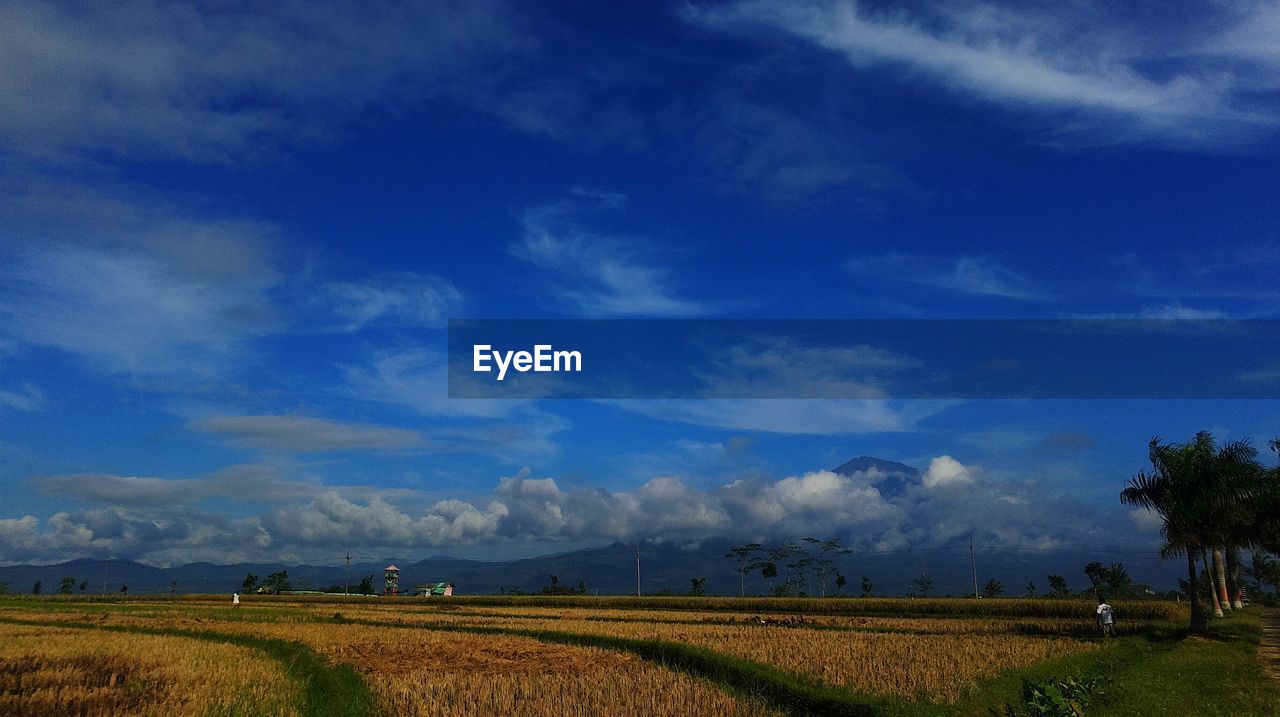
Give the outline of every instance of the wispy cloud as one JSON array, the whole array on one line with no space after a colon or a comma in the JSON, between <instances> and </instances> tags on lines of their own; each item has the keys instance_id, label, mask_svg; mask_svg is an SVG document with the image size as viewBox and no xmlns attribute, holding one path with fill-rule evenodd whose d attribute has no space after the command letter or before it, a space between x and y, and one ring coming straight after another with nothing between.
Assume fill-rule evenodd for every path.
<instances>
[{"instance_id":1,"label":"wispy cloud","mask_svg":"<svg viewBox=\"0 0 1280 717\"><path fill-rule=\"evenodd\" d=\"M0 389L0 407L7 407L11 409L22 411L37 411L43 409L45 405L45 397L42 391L32 383L23 383L14 390Z\"/></svg>"},{"instance_id":2,"label":"wispy cloud","mask_svg":"<svg viewBox=\"0 0 1280 717\"><path fill-rule=\"evenodd\" d=\"M1149 45L1120 30L1122 17L1101 23L1095 14L1083 18L1065 5L1057 14L1019 12L991 5L923 6L913 13L872 9L841 1L781 3L746 1L685 10L687 18L703 26L731 32L784 33L842 55L853 67L868 71L896 71L903 79L923 77L954 93L1053 118L1059 132L1084 133L1100 141L1140 141L1157 139L1208 145L1231 145L1276 129L1280 114L1255 94L1259 89L1274 90L1274 40L1266 40L1249 27L1255 22L1274 18L1262 3L1224 32L1210 32L1210 39L1173 36L1159 46Z\"/></svg>"},{"instance_id":3,"label":"wispy cloud","mask_svg":"<svg viewBox=\"0 0 1280 717\"><path fill-rule=\"evenodd\" d=\"M346 330L353 331L372 326L423 327L441 326L450 315L460 310L463 304L462 294L451 282L436 275L399 272L391 274L369 277L356 281L333 282L323 287L321 301L330 305L332 311Z\"/></svg>"},{"instance_id":4,"label":"wispy cloud","mask_svg":"<svg viewBox=\"0 0 1280 717\"><path fill-rule=\"evenodd\" d=\"M151 2L93 3L74 8L44 2L0 5L0 22L9 38L0 48L0 136L9 146L35 154L116 152L208 162L242 163L272 152L278 144L327 139L352 115L375 101L394 106L436 93L496 58L522 52L528 43L513 32L507 10L497 2L398 3L394 2L339 2L320 7L292 2L225 7Z\"/></svg>"},{"instance_id":5,"label":"wispy cloud","mask_svg":"<svg viewBox=\"0 0 1280 717\"><path fill-rule=\"evenodd\" d=\"M1039 301L1051 298L1036 283L993 258L984 256L963 256L952 258L916 254L888 253L890 254L854 256L847 261L846 269L860 279L882 284L917 285L955 294L1025 301Z\"/></svg>"},{"instance_id":6,"label":"wispy cloud","mask_svg":"<svg viewBox=\"0 0 1280 717\"><path fill-rule=\"evenodd\" d=\"M265 415L211 417L193 421L189 427L200 432L229 439L240 445L262 451L288 453L335 451L363 451L396 450L420 446L425 443L424 437L415 431L385 426L339 422L304 416Z\"/></svg>"},{"instance_id":7,"label":"wispy cloud","mask_svg":"<svg viewBox=\"0 0 1280 717\"><path fill-rule=\"evenodd\" d=\"M26 247L8 255L0 270L0 313L7 335L21 342L59 349L85 358L107 372L141 375L176 374L191 376L209 375L234 360L246 364L249 341L270 331L275 321L274 309L265 291L270 281L261 276L222 278L186 271L162 257L128 250L115 251L68 244L52 244Z\"/></svg>"},{"instance_id":8,"label":"wispy cloud","mask_svg":"<svg viewBox=\"0 0 1280 717\"><path fill-rule=\"evenodd\" d=\"M913 431L921 421L959 403L955 401L933 400L917 400L906 402L896 402L885 399L856 399L840 400L775 398L769 399L636 399L609 402L617 408L660 420L740 431L806 435L845 435Z\"/></svg>"},{"instance_id":9,"label":"wispy cloud","mask_svg":"<svg viewBox=\"0 0 1280 717\"><path fill-rule=\"evenodd\" d=\"M530 209L522 215L523 237L509 249L513 255L542 270L542 277L554 306L564 312L587 317L671 317L699 315L707 312L708 307L700 302L682 297L669 270L654 265L649 251L637 240L586 228L585 221L589 215L622 207L627 199L622 194L574 187L567 198Z\"/></svg>"}]
</instances>

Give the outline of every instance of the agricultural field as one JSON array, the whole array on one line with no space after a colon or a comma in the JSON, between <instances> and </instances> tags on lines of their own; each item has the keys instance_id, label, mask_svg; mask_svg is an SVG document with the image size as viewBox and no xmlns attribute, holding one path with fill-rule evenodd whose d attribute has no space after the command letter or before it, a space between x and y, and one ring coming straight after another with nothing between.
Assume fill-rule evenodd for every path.
<instances>
[{"instance_id":1,"label":"agricultural field","mask_svg":"<svg viewBox=\"0 0 1280 717\"><path fill-rule=\"evenodd\" d=\"M0 714L419 715L454 713L493 715L604 715L693 714L743 716L826 714L875 715L1032 714L1027 688L1064 681L1077 687L1088 714L1108 714L1108 703L1123 704L1110 685L1141 684L1145 667L1163 660L1203 659L1223 670L1234 658L1246 672L1258 613L1229 619L1223 643L1237 652L1218 654L1216 644L1185 649L1178 628L1185 619L1184 607L1174 603L1136 603L1125 611L1119 636L1105 640L1095 633L1088 603L1066 601L617 599L523 599L445 598L433 600L251 597L236 609L219 597L106 601L69 598L13 599L0 602ZM1270 688L1262 684L1234 714L1269 714L1280 705L1280 692Z\"/></svg>"}]
</instances>

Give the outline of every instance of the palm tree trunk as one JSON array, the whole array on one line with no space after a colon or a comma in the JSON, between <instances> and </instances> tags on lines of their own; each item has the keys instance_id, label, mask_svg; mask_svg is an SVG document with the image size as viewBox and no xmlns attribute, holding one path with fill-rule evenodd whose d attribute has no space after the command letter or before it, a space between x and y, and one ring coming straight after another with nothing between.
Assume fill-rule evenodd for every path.
<instances>
[{"instance_id":1,"label":"palm tree trunk","mask_svg":"<svg viewBox=\"0 0 1280 717\"><path fill-rule=\"evenodd\" d=\"M1206 577L1210 581L1209 590L1214 616L1220 618L1224 616L1214 583L1214 574L1211 568L1208 557L1208 551L1201 551L1201 559Z\"/></svg>"},{"instance_id":2,"label":"palm tree trunk","mask_svg":"<svg viewBox=\"0 0 1280 717\"><path fill-rule=\"evenodd\" d=\"M1228 588L1232 599L1232 605L1233 609L1238 610L1243 609L1242 595L1241 566L1238 550L1234 548L1226 552L1226 557Z\"/></svg>"},{"instance_id":3,"label":"palm tree trunk","mask_svg":"<svg viewBox=\"0 0 1280 717\"><path fill-rule=\"evenodd\" d=\"M1196 550L1188 546L1187 553L1188 575L1188 588L1191 616L1191 631L1195 633L1203 633L1207 631L1207 616L1199 597L1199 588L1198 569L1196 563Z\"/></svg>"},{"instance_id":4,"label":"palm tree trunk","mask_svg":"<svg viewBox=\"0 0 1280 717\"><path fill-rule=\"evenodd\" d=\"M1212 551L1212 559L1214 570L1214 575L1218 598L1221 606L1224 611L1229 611L1232 609L1227 584L1225 568L1225 560L1222 548L1217 548Z\"/></svg>"}]
</instances>

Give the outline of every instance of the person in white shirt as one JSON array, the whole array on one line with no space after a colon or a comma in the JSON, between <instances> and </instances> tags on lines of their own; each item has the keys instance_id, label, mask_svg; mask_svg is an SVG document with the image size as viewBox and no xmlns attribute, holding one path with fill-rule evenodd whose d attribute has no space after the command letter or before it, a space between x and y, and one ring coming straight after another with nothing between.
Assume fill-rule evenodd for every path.
<instances>
[{"instance_id":1,"label":"person in white shirt","mask_svg":"<svg viewBox=\"0 0 1280 717\"><path fill-rule=\"evenodd\" d=\"M1096 610L1098 623L1105 637L1109 637L1114 636L1114 617L1115 611L1113 607L1106 602L1105 598L1100 597L1098 606Z\"/></svg>"},{"instance_id":2,"label":"person in white shirt","mask_svg":"<svg viewBox=\"0 0 1280 717\"><path fill-rule=\"evenodd\" d=\"M240 605L240 599L238 593L233 593L233 607L237 609Z\"/></svg>"}]
</instances>

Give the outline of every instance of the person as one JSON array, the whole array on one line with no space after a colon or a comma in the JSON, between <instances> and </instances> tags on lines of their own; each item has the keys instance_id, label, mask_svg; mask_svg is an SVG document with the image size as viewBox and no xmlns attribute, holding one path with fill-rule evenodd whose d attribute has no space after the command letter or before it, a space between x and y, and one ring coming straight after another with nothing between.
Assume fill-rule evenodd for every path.
<instances>
[{"instance_id":1,"label":"person","mask_svg":"<svg viewBox=\"0 0 1280 717\"><path fill-rule=\"evenodd\" d=\"M1099 597L1099 603L1096 610L1098 623L1103 633L1104 637L1109 637L1114 636L1114 618L1115 610L1103 597Z\"/></svg>"},{"instance_id":2,"label":"person","mask_svg":"<svg viewBox=\"0 0 1280 717\"><path fill-rule=\"evenodd\" d=\"M233 608L238 608L240 605L240 599L238 593L233 593Z\"/></svg>"}]
</instances>

